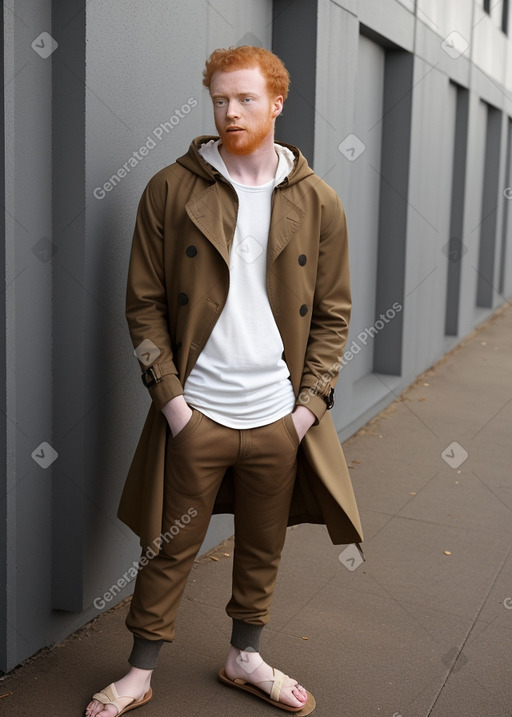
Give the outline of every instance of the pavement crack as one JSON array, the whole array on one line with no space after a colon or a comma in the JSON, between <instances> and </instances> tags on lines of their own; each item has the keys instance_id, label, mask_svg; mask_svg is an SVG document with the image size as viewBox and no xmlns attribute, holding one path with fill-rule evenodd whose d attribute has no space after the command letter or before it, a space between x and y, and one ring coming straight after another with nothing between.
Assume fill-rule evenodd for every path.
<instances>
[{"instance_id":1,"label":"pavement crack","mask_svg":"<svg viewBox=\"0 0 512 717\"><path fill-rule=\"evenodd\" d=\"M445 677L427 711L426 717L430 717L455 667L467 643L470 636L473 631L478 620L502 570L512 550L512 544L507 551L505 556L496 572L494 578L481 602L480 606L468 629L460 647L455 654L452 663L448 668Z\"/></svg>"}]
</instances>

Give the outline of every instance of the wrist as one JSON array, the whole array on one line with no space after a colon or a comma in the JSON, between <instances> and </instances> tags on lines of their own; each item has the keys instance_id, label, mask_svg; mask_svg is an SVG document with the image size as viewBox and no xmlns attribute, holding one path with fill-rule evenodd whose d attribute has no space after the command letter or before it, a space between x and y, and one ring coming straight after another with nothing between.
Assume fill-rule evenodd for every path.
<instances>
[{"instance_id":1,"label":"wrist","mask_svg":"<svg viewBox=\"0 0 512 717\"><path fill-rule=\"evenodd\" d=\"M316 419L315 414L305 406L299 404L292 413L292 420L294 424L300 441L303 438Z\"/></svg>"},{"instance_id":2,"label":"wrist","mask_svg":"<svg viewBox=\"0 0 512 717\"><path fill-rule=\"evenodd\" d=\"M293 412L296 416L300 418L303 423L309 423L308 428L315 422L316 418L315 414L306 406L300 404L295 407Z\"/></svg>"},{"instance_id":3,"label":"wrist","mask_svg":"<svg viewBox=\"0 0 512 717\"><path fill-rule=\"evenodd\" d=\"M190 417L192 412L185 399L183 394L181 394L168 401L161 409L161 410L167 420L173 434L180 430Z\"/></svg>"}]
</instances>

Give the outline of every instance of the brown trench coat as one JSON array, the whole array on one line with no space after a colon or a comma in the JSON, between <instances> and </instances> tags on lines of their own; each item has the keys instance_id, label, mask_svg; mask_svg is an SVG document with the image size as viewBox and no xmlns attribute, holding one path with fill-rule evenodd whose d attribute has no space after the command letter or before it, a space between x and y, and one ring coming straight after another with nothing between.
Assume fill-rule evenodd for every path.
<instances>
[{"instance_id":1,"label":"brown trench coat","mask_svg":"<svg viewBox=\"0 0 512 717\"><path fill-rule=\"evenodd\" d=\"M148 546L161 534L164 484L164 460L168 425L160 407L183 392L183 385L224 306L229 288L229 250L236 224L237 196L230 184L198 154L198 147L212 137L201 137L194 140L187 154L156 174L147 185L139 205L129 264L125 315L143 372L152 367L149 389L152 401L131 465L120 502L118 517L140 537L142 547ZM325 409L335 384L346 339L351 306L349 282L348 244L344 211L337 194L311 170L299 150L287 144L297 158L291 174L274 190L267 256L267 282L269 301L284 344L284 355L298 402L308 406L317 418L299 446L297 477L288 525L306 522L326 524L333 544L362 541L362 530L349 473L332 419ZM228 470L219 491L213 513L232 513L234 504L232 477Z\"/></svg>"}]
</instances>

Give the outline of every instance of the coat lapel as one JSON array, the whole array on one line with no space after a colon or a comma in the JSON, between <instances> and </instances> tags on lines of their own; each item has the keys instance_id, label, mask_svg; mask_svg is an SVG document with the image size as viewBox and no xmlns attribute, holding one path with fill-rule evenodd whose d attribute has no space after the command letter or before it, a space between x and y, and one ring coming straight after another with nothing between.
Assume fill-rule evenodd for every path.
<instances>
[{"instance_id":1,"label":"coat lapel","mask_svg":"<svg viewBox=\"0 0 512 717\"><path fill-rule=\"evenodd\" d=\"M281 192L276 192L274 196L267 254L267 272L277 257L283 250L298 230L305 218L305 212L292 202L285 197Z\"/></svg>"},{"instance_id":2,"label":"coat lapel","mask_svg":"<svg viewBox=\"0 0 512 717\"><path fill-rule=\"evenodd\" d=\"M198 196L190 200L185 206L188 215L192 221L201 232L212 244L222 256L229 268L229 248L232 242L234 229L236 225L237 209L235 202L228 196L226 190L220 189L218 183L214 183Z\"/></svg>"}]
</instances>

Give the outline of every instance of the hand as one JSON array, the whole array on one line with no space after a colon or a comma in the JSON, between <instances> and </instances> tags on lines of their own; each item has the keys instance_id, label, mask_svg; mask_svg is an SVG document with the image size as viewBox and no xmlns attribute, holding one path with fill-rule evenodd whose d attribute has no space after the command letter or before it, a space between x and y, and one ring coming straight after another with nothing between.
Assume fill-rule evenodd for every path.
<instances>
[{"instance_id":1,"label":"hand","mask_svg":"<svg viewBox=\"0 0 512 717\"><path fill-rule=\"evenodd\" d=\"M177 436L180 431L186 426L192 415L192 410L188 404L187 404L183 395L179 395L172 399L166 404L161 409L167 420L172 436L173 437Z\"/></svg>"},{"instance_id":2,"label":"hand","mask_svg":"<svg viewBox=\"0 0 512 717\"><path fill-rule=\"evenodd\" d=\"M302 405L298 405L292 413L292 420L293 422L300 441L301 441L308 430L316 420L315 414L310 409Z\"/></svg>"}]
</instances>

